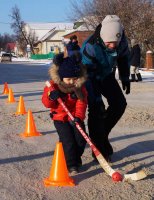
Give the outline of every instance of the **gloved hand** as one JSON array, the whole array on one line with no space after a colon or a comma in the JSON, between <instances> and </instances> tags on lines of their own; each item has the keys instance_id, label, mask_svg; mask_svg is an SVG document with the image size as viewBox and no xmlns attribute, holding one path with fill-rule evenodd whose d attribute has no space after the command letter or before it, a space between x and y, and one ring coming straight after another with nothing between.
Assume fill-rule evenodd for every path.
<instances>
[{"instance_id":1,"label":"gloved hand","mask_svg":"<svg viewBox=\"0 0 154 200\"><path fill-rule=\"evenodd\" d=\"M76 122L80 124L81 123L82 123L81 119L77 117L75 117L73 121L69 121L70 124L75 127L76 126Z\"/></svg>"},{"instance_id":2,"label":"gloved hand","mask_svg":"<svg viewBox=\"0 0 154 200\"><path fill-rule=\"evenodd\" d=\"M122 81L122 87L126 94L129 94L130 92L130 81L128 80L126 81Z\"/></svg>"},{"instance_id":3,"label":"gloved hand","mask_svg":"<svg viewBox=\"0 0 154 200\"><path fill-rule=\"evenodd\" d=\"M50 100L57 100L60 96L60 92L58 90L54 90L50 92L49 97Z\"/></svg>"}]
</instances>

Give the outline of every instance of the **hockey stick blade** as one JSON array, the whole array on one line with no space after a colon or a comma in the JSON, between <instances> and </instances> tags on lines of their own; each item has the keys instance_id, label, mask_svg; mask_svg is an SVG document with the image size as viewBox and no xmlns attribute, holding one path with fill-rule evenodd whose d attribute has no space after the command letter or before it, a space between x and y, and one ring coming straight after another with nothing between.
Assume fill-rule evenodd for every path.
<instances>
[{"instance_id":1,"label":"hockey stick blade","mask_svg":"<svg viewBox=\"0 0 154 200\"><path fill-rule=\"evenodd\" d=\"M141 180L147 177L147 175L144 170L141 170L135 173L129 174L124 174L123 177L123 181L129 181L127 180L137 181ZM111 168L111 167L101 154L97 156L96 157L101 166L107 174L111 176L112 178L112 176L116 171Z\"/></svg>"},{"instance_id":2,"label":"hockey stick blade","mask_svg":"<svg viewBox=\"0 0 154 200\"><path fill-rule=\"evenodd\" d=\"M136 181L141 180L147 177L147 175L144 170L141 170L135 173L129 174L124 174L124 181L127 180L125 181L130 180Z\"/></svg>"}]
</instances>

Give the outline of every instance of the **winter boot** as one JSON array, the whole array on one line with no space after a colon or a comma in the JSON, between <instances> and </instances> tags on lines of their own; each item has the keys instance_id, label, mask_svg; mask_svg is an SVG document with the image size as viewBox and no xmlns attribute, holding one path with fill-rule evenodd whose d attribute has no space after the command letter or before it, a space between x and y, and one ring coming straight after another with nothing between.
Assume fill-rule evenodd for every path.
<instances>
[{"instance_id":1,"label":"winter boot","mask_svg":"<svg viewBox=\"0 0 154 200\"><path fill-rule=\"evenodd\" d=\"M142 81L142 78L140 73L136 74L136 75L138 79L138 81Z\"/></svg>"},{"instance_id":2,"label":"winter boot","mask_svg":"<svg viewBox=\"0 0 154 200\"><path fill-rule=\"evenodd\" d=\"M136 82L135 78L135 74L131 74L131 77L130 82Z\"/></svg>"}]
</instances>

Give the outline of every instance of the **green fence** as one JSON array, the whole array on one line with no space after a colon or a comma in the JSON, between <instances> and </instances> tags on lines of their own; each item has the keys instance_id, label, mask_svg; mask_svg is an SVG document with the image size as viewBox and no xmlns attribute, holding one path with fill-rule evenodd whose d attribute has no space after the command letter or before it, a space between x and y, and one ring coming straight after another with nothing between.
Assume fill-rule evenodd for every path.
<instances>
[{"instance_id":1,"label":"green fence","mask_svg":"<svg viewBox=\"0 0 154 200\"><path fill-rule=\"evenodd\" d=\"M53 58L55 54L51 52L48 54L34 54L36 55L32 54L31 57L31 59L37 60L42 59L53 59Z\"/></svg>"}]
</instances>

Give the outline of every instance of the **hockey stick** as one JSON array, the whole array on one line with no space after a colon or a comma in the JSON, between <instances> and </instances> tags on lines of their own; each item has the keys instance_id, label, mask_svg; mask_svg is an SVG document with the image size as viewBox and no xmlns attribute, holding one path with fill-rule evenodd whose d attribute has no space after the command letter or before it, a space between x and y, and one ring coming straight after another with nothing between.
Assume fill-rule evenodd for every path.
<instances>
[{"instance_id":1,"label":"hockey stick","mask_svg":"<svg viewBox=\"0 0 154 200\"><path fill-rule=\"evenodd\" d=\"M145 172L142 170L139 171L139 172L131 174L124 174L123 176L118 172L111 168L111 167L107 161L105 159L100 152L96 147L91 140L83 130L79 124L79 123L76 122L76 127L82 135L86 141L89 145L96 157L101 166L108 175L111 176L113 181L119 181L131 179L132 180L139 180L145 178L146 176ZM74 118L67 108L63 102L61 98L58 98L57 100L61 105L65 111L72 121L74 121ZM49 81L45 81L47 82L45 83L48 88L50 88L54 89L54 88Z\"/></svg>"}]
</instances>

